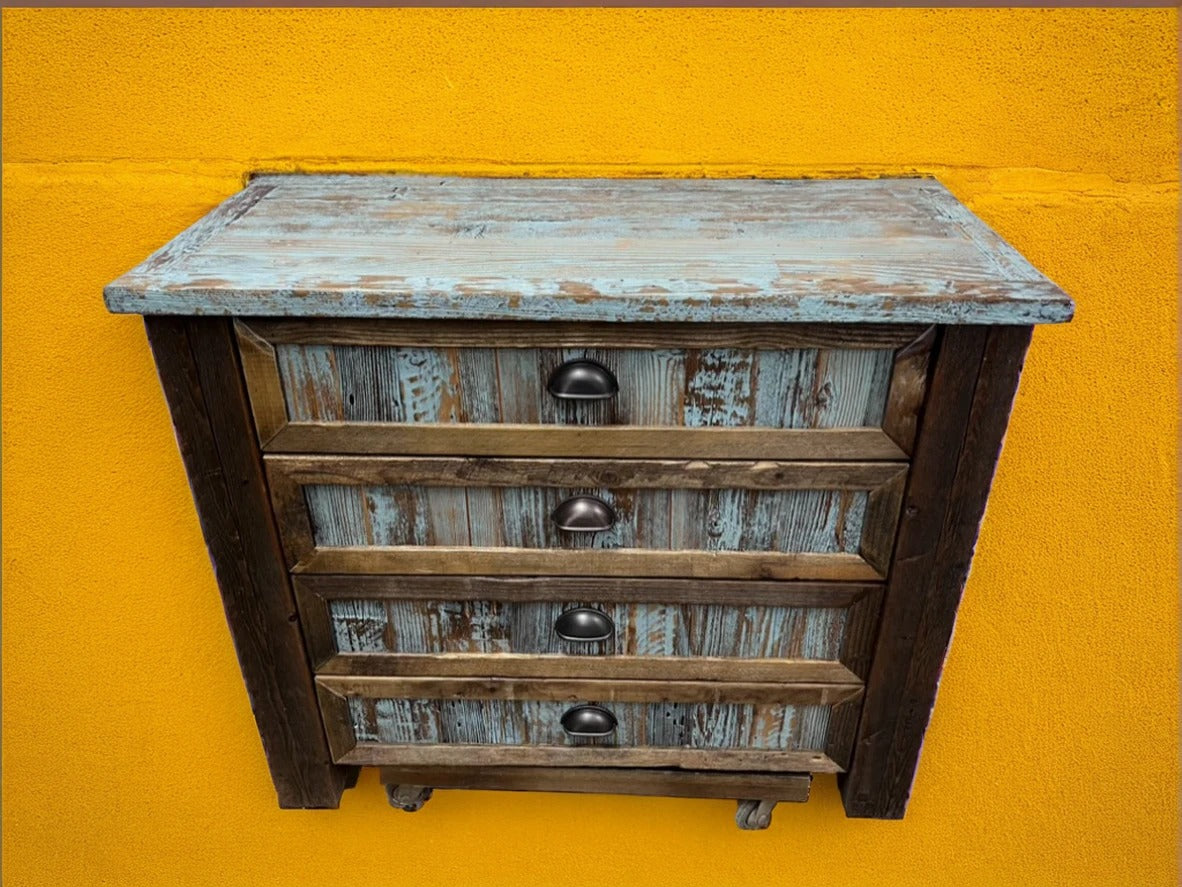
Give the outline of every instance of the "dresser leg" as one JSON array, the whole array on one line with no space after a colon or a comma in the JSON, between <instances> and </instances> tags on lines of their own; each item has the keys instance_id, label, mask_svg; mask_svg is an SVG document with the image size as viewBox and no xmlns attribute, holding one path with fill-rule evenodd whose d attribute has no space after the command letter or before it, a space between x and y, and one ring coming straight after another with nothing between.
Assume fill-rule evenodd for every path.
<instances>
[{"instance_id":1,"label":"dresser leg","mask_svg":"<svg viewBox=\"0 0 1182 887\"><path fill-rule=\"evenodd\" d=\"M745 830L762 830L770 827L772 812L778 801L739 800L735 819L739 828Z\"/></svg>"},{"instance_id":2,"label":"dresser leg","mask_svg":"<svg viewBox=\"0 0 1182 887\"><path fill-rule=\"evenodd\" d=\"M390 805L405 812L417 812L431 797L434 790L430 787L412 785L386 784L385 789Z\"/></svg>"}]
</instances>

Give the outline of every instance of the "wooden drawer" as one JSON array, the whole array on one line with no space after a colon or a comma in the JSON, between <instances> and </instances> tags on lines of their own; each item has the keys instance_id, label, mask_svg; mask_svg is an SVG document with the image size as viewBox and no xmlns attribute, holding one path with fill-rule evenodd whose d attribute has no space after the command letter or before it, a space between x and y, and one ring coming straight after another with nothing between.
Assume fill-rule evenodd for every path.
<instances>
[{"instance_id":1,"label":"wooden drawer","mask_svg":"<svg viewBox=\"0 0 1182 887\"><path fill-rule=\"evenodd\" d=\"M571 680L523 681L472 678L462 679L321 676L316 681L327 724L334 725L329 737L336 761L371 765L496 764L549 764L583 766L708 766L720 769L834 772L843 768L849 753L850 713L861 693L860 683L851 685ZM589 723L577 721L590 706L594 711ZM571 735L572 728L600 735Z\"/></svg>"},{"instance_id":2,"label":"wooden drawer","mask_svg":"<svg viewBox=\"0 0 1182 887\"><path fill-rule=\"evenodd\" d=\"M897 463L871 463L492 460L270 456L266 464L290 563L298 569L317 572L673 575L791 579L876 580L882 577L899 510L907 466ZM603 504L607 529L595 533L562 530L555 510L570 499Z\"/></svg>"},{"instance_id":3,"label":"wooden drawer","mask_svg":"<svg viewBox=\"0 0 1182 887\"><path fill-rule=\"evenodd\" d=\"M882 587L871 584L649 579L398 576L322 576L303 574L294 580L309 652L321 673L381 675L495 675L504 676L699 679L798 682L855 682L865 675ZM579 641L562 638L579 632L559 620L575 607L592 611L611 634L604 640Z\"/></svg>"},{"instance_id":4,"label":"wooden drawer","mask_svg":"<svg viewBox=\"0 0 1182 887\"><path fill-rule=\"evenodd\" d=\"M911 448L917 409L923 398L930 340L922 327L855 326L840 331L818 326L657 325L486 323L238 321L237 330L259 436L268 452L296 452L727 457L738 446L757 458L898 458ZM597 400L591 398L592 373L604 385Z\"/></svg>"}]
</instances>

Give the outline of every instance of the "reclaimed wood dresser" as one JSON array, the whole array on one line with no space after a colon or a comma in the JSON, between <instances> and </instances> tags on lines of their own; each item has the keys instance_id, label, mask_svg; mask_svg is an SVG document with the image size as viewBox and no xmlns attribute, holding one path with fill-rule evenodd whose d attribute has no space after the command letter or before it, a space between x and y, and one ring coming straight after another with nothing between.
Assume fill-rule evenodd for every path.
<instances>
[{"instance_id":1,"label":"reclaimed wood dresser","mask_svg":"<svg viewBox=\"0 0 1182 887\"><path fill-rule=\"evenodd\" d=\"M335 807L361 766L379 766L393 805L414 810L438 787L607 792L738 799L740 827L766 827L775 802L807 800L812 774L836 773L849 817L903 816L1032 325L1069 320L1072 301L934 180L546 180L377 175L262 176L104 290L109 310L143 315L281 807Z\"/></svg>"}]
</instances>

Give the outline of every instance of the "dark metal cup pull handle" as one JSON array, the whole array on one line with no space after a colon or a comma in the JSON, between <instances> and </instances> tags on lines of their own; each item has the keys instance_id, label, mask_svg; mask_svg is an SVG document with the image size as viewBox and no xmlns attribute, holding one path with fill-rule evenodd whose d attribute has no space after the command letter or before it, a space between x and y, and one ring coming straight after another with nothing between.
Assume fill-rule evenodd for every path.
<instances>
[{"instance_id":1,"label":"dark metal cup pull handle","mask_svg":"<svg viewBox=\"0 0 1182 887\"><path fill-rule=\"evenodd\" d=\"M576 359L567 362L556 368L550 377L547 388L551 395L560 400L588 400L593 401L610 399L618 393L619 387L616 378L608 368L591 359Z\"/></svg>"},{"instance_id":2,"label":"dark metal cup pull handle","mask_svg":"<svg viewBox=\"0 0 1182 887\"><path fill-rule=\"evenodd\" d=\"M562 728L571 737L605 737L611 735L616 729L618 722L614 715L607 709L596 705L580 705L570 709L562 716L561 721Z\"/></svg>"},{"instance_id":3,"label":"dark metal cup pull handle","mask_svg":"<svg viewBox=\"0 0 1182 887\"><path fill-rule=\"evenodd\" d=\"M598 610L580 607L562 612L555 623L555 632L562 640L583 643L608 640L614 634L614 624L606 614Z\"/></svg>"},{"instance_id":4,"label":"dark metal cup pull handle","mask_svg":"<svg viewBox=\"0 0 1182 887\"><path fill-rule=\"evenodd\" d=\"M594 496L585 495L572 497L565 500L556 507L550 518L560 530L570 532L599 532L611 529L616 520L616 514L609 504Z\"/></svg>"}]
</instances>

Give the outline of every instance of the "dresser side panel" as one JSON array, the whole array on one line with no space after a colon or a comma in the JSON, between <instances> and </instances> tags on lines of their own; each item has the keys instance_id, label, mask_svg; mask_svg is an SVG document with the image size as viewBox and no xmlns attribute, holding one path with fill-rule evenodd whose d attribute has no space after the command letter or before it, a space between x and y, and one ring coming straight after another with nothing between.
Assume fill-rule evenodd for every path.
<instances>
[{"instance_id":1,"label":"dresser side panel","mask_svg":"<svg viewBox=\"0 0 1182 887\"><path fill-rule=\"evenodd\" d=\"M353 769L334 765L327 745L309 665L272 514L230 320L181 318L145 318L146 326L244 678L281 807L302 808L337 807L341 793L354 777Z\"/></svg>"},{"instance_id":2,"label":"dresser side panel","mask_svg":"<svg viewBox=\"0 0 1182 887\"><path fill-rule=\"evenodd\" d=\"M851 817L900 819L905 812L986 502L1031 334L1030 326L1005 327L951 327L943 331L916 446L883 604L874 658L868 674L865 698L849 771L839 780L846 812Z\"/></svg>"}]
</instances>

